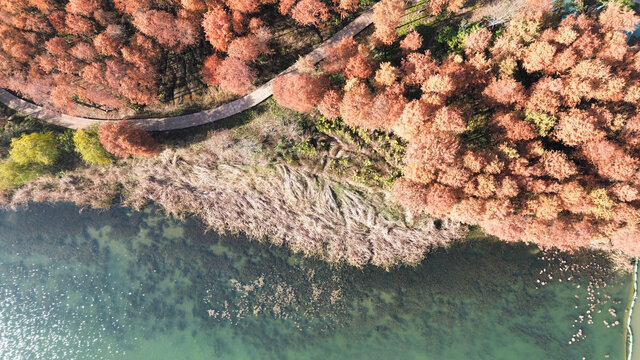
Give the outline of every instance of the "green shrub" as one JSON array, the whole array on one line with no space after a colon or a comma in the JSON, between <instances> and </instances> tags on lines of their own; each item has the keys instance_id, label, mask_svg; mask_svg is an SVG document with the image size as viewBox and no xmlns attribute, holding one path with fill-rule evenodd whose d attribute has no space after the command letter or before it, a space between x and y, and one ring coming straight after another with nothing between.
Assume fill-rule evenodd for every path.
<instances>
[{"instance_id":1,"label":"green shrub","mask_svg":"<svg viewBox=\"0 0 640 360\"><path fill-rule=\"evenodd\" d=\"M38 163L28 163L22 164L10 159L0 165L0 188L7 189L19 186L42 175L45 171L43 165Z\"/></svg>"},{"instance_id":2,"label":"green shrub","mask_svg":"<svg viewBox=\"0 0 640 360\"><path fill-rule=\"evenodd\" d=\"M67 153L73 153L75 149L73 137L75 132L72 130L67 130L57 135L58 143L58 148L64 152Z\"/></svg>"},{"instance_id":3,"label":"green shrub","mask_svg":"<svg viewBox=\"0 0 640 360\"><path fill-rule=\"evenodd\" d=\"M80 129L75 132L73 137L73 141L75 145L75 148L85 162L92 165L109 165L112 161L112 157L103 147L99 140L97 132L93 129L86 130Z\"/></svg>"},{"instance_id":4,"label":"green shrub","mask_svg":"<svg viewBox=\"0 0 640 360\"><path fill-rule=\"evenodd\" d=\"M436 36L436 41L446 46L447 48L445 55L451 52L462 54L464 51L464 43L467 35L472 32L482 27L480 24L476 24L470 25L463 21L458 28L448 25L442 27Z\"/></svg>"},{"instance_id":5,"label":"green shrub","mask_svg":"<svg viewBox=\"0 0 640 360\"><path fill-rule=\"evenodd\" d=\"M52 132L38 133L24 134L19 138L12 138L11 145L9 152L10 159L19 164L32 164L53 165L57 159L59 155L58 143L56 135Z\"/></svg>"}]
</instances>

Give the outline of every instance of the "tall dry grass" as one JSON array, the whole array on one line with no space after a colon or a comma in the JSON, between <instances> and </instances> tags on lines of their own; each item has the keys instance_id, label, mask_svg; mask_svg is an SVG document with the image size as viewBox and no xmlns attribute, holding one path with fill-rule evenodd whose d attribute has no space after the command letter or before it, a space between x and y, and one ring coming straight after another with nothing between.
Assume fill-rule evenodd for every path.
<instances>
[{"instance_id":1,"label":"tall dry grass","mask_svg":"<svg viewBox=\"0 0 640 360\"><path fill-rule=\"evenodd\" d=\"M386 199L380 194L368 193L344 188L339 184L315 175L281 165L272 168L229 164L217 164L213 166L194 165L178 153L167 152L155 162L148 162L135 168L135 176L139 181L128 194L127 203L138 208L151 201L161 205L169 214L179 217L195 213L209 226L217 231L244 232L256 239L267 239L277 245L285 245L308 256L318 256L332 262L345 262L359 266L369 263L384 267L402 263L415 263L421 260L428 251L460 236L462 226L448 221L437 230L433 219L425 218L412 225L383 211Z\"/></svg>"},{"instance_id":2,"label":"tall dry grass","mask_svg":"<svg viewBox=\"0 0 640 360\"><path fill-rule=\"evenodd\" d=\"M522 10L527 4L528 0L485 0L478 8L474 10L469 21L474 22L485 20L489 21L491 25L497 25L502 24L508 21Z\"/></svg>"}]
</instances>

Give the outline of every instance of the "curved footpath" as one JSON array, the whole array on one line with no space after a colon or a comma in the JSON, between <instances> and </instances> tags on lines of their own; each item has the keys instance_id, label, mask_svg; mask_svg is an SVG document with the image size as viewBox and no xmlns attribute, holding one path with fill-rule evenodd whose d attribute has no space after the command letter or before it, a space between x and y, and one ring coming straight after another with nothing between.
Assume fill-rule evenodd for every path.
<instances>
[{"instance_id":1,"label":"curved footpath","mask_svg":"<svg viewBox=\"0 0 640 360\"><path fill-rule=\"evenodd\" d=\"M272 95L272 79L240 99L224 104L216 108L190 114L173 117L157 118L135 119L136 123L149 131L162 131L186 128L214 122L240 113L264 101ZM56 125L74 129L83 128L109 120L100 120L53 113L41 107L13 95L0 87L0 101L9 107L22 114L31 116ZM372 23L373 9L369 9L362 14L306 56L316 63L320 62L325 56L326 49L335 44L344 38L353 36L361 32ZM296 71L298 67L294 64L278 75L280 75Z\"/></svg>"}]
</instances>

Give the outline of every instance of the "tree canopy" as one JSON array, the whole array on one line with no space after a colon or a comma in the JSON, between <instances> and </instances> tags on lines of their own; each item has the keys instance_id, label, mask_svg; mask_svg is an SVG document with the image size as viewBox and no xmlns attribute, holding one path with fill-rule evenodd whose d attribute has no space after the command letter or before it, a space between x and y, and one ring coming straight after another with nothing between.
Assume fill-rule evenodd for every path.
<instances>
[{"instance_id":1,"label":"tree canopy","mask_svg":"<svg viewBox=\"0 0 640 360\"><path fill-rule=\"evenodd\" d=\"M160 99L159 81L168 59L179 53L188 58L195 47L201 48L222 61L219 71L212 71L212 61L203 64L203 79L208 83L241 95L250 89L257 76L253 64L259 55L268 53L272 33L261 18L276 10L284 16L291 16L299 26L323 26L331 16L341 16L357 10L357 1L307 0L226 0L222 1L200 0L165 1L153 0L76 0L64 1L42 0L0 0L0 79L5 87L22 94L37 103L71 114L77 114L79 103L95 106L104 110L123 109L130 105L144 106L157 103ZM236 77L242 85L235 86L232 77Z\"/></svg>"},{"instance_id":2,"label":"tree canopy","mask_svg":"<svg viewBox=\"0 0 640 360\"><path fill-rule=\"evenodd\" d=\"M99 141L107 151L116 156L126 158L135 155L150 157L158 153L158 145L154 139L143 129L130 120L122 120L117 122L104 122L99 126L98 131Z\"/></svg>"},{"instance_id":3,"label":"tree canopy","mask_svg":"<svg viewBox=\"0 0 640 360\"><path fill-rule=\"evenodd\" d=\"M640 56L637 46L627 45L627 34L635 29L640 20L632 11L613 1L599 12L570 14L561 18L549 2L531 2L497 33L476 25L454 35L460 42L450 44L451 53L436 58L416 34L411 33L398 42L395 32L399 2L385 0L376 5L376 29L370 42L383 51L398 44L402 51L397 57L380 62L351 39L346 39L332 48L318 70L327 74L341 73L348 80L344 86L329 88L321 95L314 96L318 110L329 118L341 117L348 125L393 132L407 141L404 176L395 183L393 194L407 209L480 225L489 233L508 241L524 240L546 247L572 249L601 241L609 241L616 247L632 255L640 255L640 196L640 143L637 139L640 131ZM355 77L347 64L357 62L369 65L374 70ZM296 105L284 100L281 104L296 109Z\"/></svg>"}]
</instances>

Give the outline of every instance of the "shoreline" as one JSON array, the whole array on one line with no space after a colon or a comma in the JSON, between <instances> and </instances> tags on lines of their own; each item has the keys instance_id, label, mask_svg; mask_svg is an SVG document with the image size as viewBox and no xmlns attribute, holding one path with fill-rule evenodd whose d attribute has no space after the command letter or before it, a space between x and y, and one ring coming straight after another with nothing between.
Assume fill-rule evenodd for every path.
<instances>
[{"instance_id":1,"label":"shoreline","mask_svg":"<svg viewBox=\"0 0 640 360\"><path fill-rule=\"evenodd\" d=\"M625 341L626 347L625 351L627 355L626 360L635 360L640 358L640 355L638 355L638 348L635 348L636 354L634 358L634 331L639 332L640 328L637 327L634 329L633 321L634 317L633 316L634 309L637 297L638 285L638 258L636 258L635 261L633 273L634 274L633 283L633 290L631 293L631 300L630 305L628 309L628 315L626 319L625 336ZM636 318L639 316L636 314Z\"/></svg>"}]
</instances>

